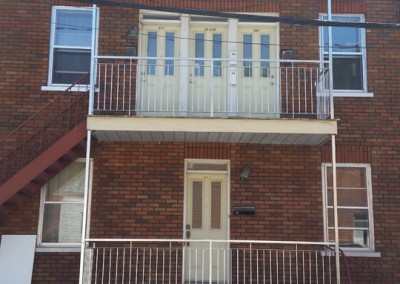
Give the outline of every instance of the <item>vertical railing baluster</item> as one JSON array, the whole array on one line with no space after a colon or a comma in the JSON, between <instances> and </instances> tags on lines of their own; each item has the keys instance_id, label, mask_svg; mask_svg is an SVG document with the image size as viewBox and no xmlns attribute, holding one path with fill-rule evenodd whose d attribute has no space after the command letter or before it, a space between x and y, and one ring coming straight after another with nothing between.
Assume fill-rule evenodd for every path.
<instances>
[{"instance_id":1,"label":"vertical railing baluster","mask_svg":"<svg viewBox=\"0 0 400 284\"><path fill-rule=\"evenodd\" d=\"M108 280L109 278L108 283L110 284L111 282L111 277L112 271L111 267L112 263L112 248L109 248L109 261L108 276Z\"/></svg>"},{"instance_id":2,"label":"vertical railing baluster","mask_svg":"<svg viewBox=\"0 0 400 284\"><path fill-rule=\"evenodd\" d=\"M285 272L286 274L285 259L285 252L286 251L282 250L282 262L283 268L282 266L283 279L283 283L286 283L286 276Z\"/></svg>"},{"instance_id":3,"label":"vertical railing baluster","mask_svg":"<svg viewBox=\"0 0 400 284\"><path fill-rule=\"evenodd\" d=\"M132 260L132 242L130 242L129 251L129 275L128 273L129 277L129 284L131 283L131 278L132 274L131 276Z\"/></svg>"}]
</instances>

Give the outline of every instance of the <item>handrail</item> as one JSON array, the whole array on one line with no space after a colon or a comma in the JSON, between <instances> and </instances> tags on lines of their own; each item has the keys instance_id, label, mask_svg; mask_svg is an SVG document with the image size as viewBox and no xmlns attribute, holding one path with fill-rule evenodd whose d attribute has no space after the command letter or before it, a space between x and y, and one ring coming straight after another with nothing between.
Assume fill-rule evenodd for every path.
<instances>
[{"instance_id":1,"label":"handrail","mask_svg":"<svg viewBox=\"0 0 400 284\"><path fill-rule=\"evenodd\" d=\"M94 57L97 59L109 59L132 60L145 60L149 59L160 60L173 60L192 61L196 60L215 61L249 61L249 59L243 59L237 58L233 59L229 58L218 58L196 57L165 57L159 56L161 57L147 56L116 56L98 55ZM256 61L263 62L286 63L318 63L325 64L329 61L321 60L298 60L290 59L292 60L284 59L259 59Z\"/></svg>"},{"instance_id":2,"label":"handrail","mask_svg":"<svg viewBox=\"0 0 400 284\"><path fill-rule=\"evenodd\" d=\"M364 268L370 272L375 276L382 281L384 281L380 283L386 283L388 280L381 275L373 271L367 266L346 255L344 251L340 248L339 249L340 255L343 257L345 264L349 284L352 284L351 275L350 271L349 262L352 262ZM324 247L334 252L334 250L333 248L329 246L326 246Z\"/></svg>"},{"instance_id":3,"label":"handrail","mask_svg":"<svg viewBox=\"0 0 400 284\"><path fill-rule=\"evenodd\" d=\"M20 129L37 116L43 111L47 108L52 104L53 104L55 100L63 96L74 87L89 76L90 73L86 73L80 78L71 85L61 93L55 97L49 102L45 105L38 111L26 120L16 128L12 131L6 136L0 140L0 145L6 140L10 137Z\"/></svg>"},{"instance_id":4,"label":"handrail","mask_svg":"<svg viewBox=\"0 0 400 284\"><path fill-rule=\"evenodd\" d=\"M68 131L77 125L86 115L87 103L83 102L87 96L89 86L79 91L79 97L69 97L65 96L74 87L88 77L89 73L87 73L72 84L62 92L55 97L12 131L0 141L1 156L0 159L0 185L13 175L38 156L43 151ZM69 100L64 102L64 98Z\"/></svg>"}]
</instances>

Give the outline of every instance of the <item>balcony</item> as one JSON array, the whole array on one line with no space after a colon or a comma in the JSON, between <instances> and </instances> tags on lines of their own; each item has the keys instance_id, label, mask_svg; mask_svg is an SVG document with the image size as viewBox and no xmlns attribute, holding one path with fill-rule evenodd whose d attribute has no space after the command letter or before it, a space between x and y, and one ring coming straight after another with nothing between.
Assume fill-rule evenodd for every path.
<instances>
[{"instance_id":1,"label":"balcony","mask_svg":"<svg viewBox=\"0 0 400 284\"><path fill-rule=\"evenodd\" d=\"M88 119L88 128L94 131L94 135L100 140L129 141L184 141L273 144L303 144L318 145L326 141L330 135L337 133L337 123L332 119L331 98L325 90L329 84L324 62L316 61L298 61L276 60L252 61L241 59L222 59L130 57L97 56L93 67L91 113Z\"/></svg>"},{"instance_id":2,"label":"balcony","mask_svg":"<svg viewBox=\"0 0 400 284\"><path fill-rule=\"evenodd\" d=\"M85 251L83 283L173 283L336 283L335 257L327 249L328 243L309 242L247 241L232 240L228 241L216 240L130 239L132 240L116 239L109 240L101 239L89 239Z\"/></svg>"}]
</instances>

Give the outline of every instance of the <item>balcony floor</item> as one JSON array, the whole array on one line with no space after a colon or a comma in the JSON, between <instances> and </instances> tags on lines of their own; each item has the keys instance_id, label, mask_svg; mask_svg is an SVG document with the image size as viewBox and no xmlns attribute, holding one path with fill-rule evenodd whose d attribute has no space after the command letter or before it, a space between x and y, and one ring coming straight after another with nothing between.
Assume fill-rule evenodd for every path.
<instances>
[{"instance_id":1,"label":"balcony floor","mask_svg":"<svg viewBox=\"0 0 400 284\"><path fill-rule=\"evenodd\" d=\"M306 145L320 145L327 141L331 135L337 135L337 120L298 119L262 119L240 118L211 118L163 117L103 116L97 115L95 116L89 116L87 120L87 129L93 131L93 135L100 141L169 141L192 142L248 143L261 144Z\"/></svg>"}]
</instances>

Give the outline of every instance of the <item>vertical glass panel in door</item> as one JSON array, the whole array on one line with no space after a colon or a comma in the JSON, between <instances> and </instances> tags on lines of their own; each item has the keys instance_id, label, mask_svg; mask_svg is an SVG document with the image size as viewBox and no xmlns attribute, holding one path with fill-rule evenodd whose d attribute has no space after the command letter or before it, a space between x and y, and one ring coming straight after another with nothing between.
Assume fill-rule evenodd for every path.
<instances>
[{"instance_id":1,"label":"vertical glass panel in door","mask_svg":"<svg viewBox=\"0 0 400 284\"><path fill-rule=\"evenodd\" d=\"M179 49L179 43L176 39L179 35L179 30L177 26L144 26L143 29L144 38L142 42L142 55L144 59L139 61L138 67L140 71L139 91L136 96L136 106L138 115L151 116L176 116L179 112L179 89L180 91L179 80L180 76L179 63L175 57ZM130 85L125 88L130 88Z\"/></svg>"},{"instance_id":2,"label":"vertical glass panel in door","mask_svg":"<svg viewBox=\"0 0 400 284\"><path fill-rule=\"evenodd\" d=\"M279 112L278 103L277 92L276 92L278 84L276 80L280 77L277 73L279 70L271 59L276 58L276 51L272 45L275 31L271 28L247 27L242 27L240 31L242 41L239 52L242 56L243 64L239 70L238 83L237 106L237 111L239 116L248 117L271 118L276 117Z\"/></svg>"},{"instance_id":3,"label":"vertical glass panel in door","mask_svg":"<svg viewBox=\"0 0 400 284\"><path fill-rule=\"evenodd\" d=\"M175 43L175 33L173 32L168 32L166 33L165 52L165 56L167 59L165 59L165 69L164 71L165 75L174 75L174 59L168 59L174 57Z\"/></svg>"},{"instance_id":4,"label":"vertical glass panel in door","mask_svg":"<svg viewBox=\"0 0 400 284\"><path fill-rule=\"evenodd\" d=\"M243 37L243 60L244 58L243 65L243 76L246 77L252 77L252 61L253 55L252 48L252 43L253 39L251 34L244 34Z\"/></svg>"},{"instance_id":5,"label":"vertical glass panel in door","mask_svg":"<svg viewBox=\"0 0 400 284\"><path fill-rule=\"evenodd\" d=\"M157 55L157 33L155 32L150 32L148 33L147 44L147 56L150 57L156 57ZM156 59L152 59L147 59L147 74L150 75L155 75L156 73Z\"/></svg>"},{"instance_id":6,"label":"vertical glass panel in door","mask_svg":"<svg viewBox=\"0 0 400 284\"><path fill-rule=\"evenodd\" d=\"M204 58L205 53L204 38L204 34L198 33L196 33L195 36L195 59L196 57L195 64L195 68L194 72L195 76L204 76L204 60L196 58Z\"/></svg>"}]
</instances>

